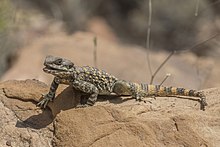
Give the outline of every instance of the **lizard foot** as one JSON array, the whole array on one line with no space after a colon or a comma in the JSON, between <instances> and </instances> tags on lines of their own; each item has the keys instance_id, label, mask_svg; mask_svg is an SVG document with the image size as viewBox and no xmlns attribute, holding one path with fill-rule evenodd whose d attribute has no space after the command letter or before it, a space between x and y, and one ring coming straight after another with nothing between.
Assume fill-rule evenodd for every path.
<instances>
[{"instance_id":1,"label":"lizard foot","mask_svg":"<svg viewBox=\"0 0 220 147\"><path fill-rule=\"evenodd\" d=\"M135 97L136 101L140 102L144 100L140 97Z\"/></svg>"},{"instance_id":2,"label":"lizard foot","mask_svg":"<svg viewBox=\"0 0 220 147\"><path fill-rule=\"evenodd\" d=\"M200 104L200 109L204 111L205 111L205 106L207 106L208 105L205 99L205 97L201 97Z\"/></svg>"},{"instance_id":3,"label":"lizard foot","mask_svg":"<svg viewBox=\"0 0 220 147\"><path fill-rule=\"evenodd\" d=\"M37 106L41 107L42 108L46 108L47 105L49 101L52 101L52 98L50 97L46 94L46 95L41 96L44 98L39 102L38 101Z\"/></svg>"},{"instance_id":4,"label":"lizard foot","mask_svg":"<svg viewBox=\"0 0 220 147\"><path fill-rule=\"evenodd\" d=\"M207 106L208 105L206 101L206 98L203 92L199 92L200 102L200 109L204 111L205 111L205 106Z\"/></svg>"}]
</instances>

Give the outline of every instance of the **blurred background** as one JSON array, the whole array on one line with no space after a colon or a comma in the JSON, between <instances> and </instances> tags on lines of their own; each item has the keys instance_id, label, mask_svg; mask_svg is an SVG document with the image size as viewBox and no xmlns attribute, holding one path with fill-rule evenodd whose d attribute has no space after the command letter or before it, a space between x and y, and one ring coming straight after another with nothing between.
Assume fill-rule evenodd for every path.
<instances>
[{"instance_id":1,"label":"blurred background","mask_svg":"<svg viewBox=\"0 0 220 147\"><path fill-rule=\"evenodd\" d=\"M103 68L119 77L127 80L142 81L148 82L151 74L147 68L146 59L146 40L148 24L149 8L149 0L48 0L0 0L0 72L1 80L35 78L40 80L47 81L41 75L41 70L43 61L46 54L51 54L67 57L79 64L86 64L93 65L93 52L94 46L93 39L97 35L98 45L98 64L100 68ZM189 48L197 43L205 40L218 33L220 29L220 0L187 0L183 1L169 0L152 0L152 18L150 46L152 70L155 70L172 50L181 50ZM161 81L166 74L171 72L174 77L167 82L176 85L188 86L190 88L202 88L220 86L218 75L220 72L218 69L220 52L220 39L218 36L202 45L190 51L190 53L176 56L170 62L159 77L157 82ZM198 9L198 16L194 15Z\"/></svg>"}]
</instances>

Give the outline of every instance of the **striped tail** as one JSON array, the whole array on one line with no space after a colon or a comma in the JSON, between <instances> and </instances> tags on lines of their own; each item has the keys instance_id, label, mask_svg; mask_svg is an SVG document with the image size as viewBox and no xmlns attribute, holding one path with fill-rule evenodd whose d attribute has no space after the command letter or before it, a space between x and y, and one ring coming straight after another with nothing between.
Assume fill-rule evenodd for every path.
<instances>
[{"instance_id":1,"label":"striped tail","mask_svg":"<svg viewBox=\"0 0 220 147\"><path fill-rule=\"evenodd\" d=\"M205 110L205 106L207 106L205 94L199 91L182 88L170 87L166 87L158 85L139 84L135 83L129 83L131 88L132 95L136 98L138 99L142 97L151 96L183 96L198 97L200 98L200 102L201 106L200 108L201 110Z\"/></svg>"}]
</instances>

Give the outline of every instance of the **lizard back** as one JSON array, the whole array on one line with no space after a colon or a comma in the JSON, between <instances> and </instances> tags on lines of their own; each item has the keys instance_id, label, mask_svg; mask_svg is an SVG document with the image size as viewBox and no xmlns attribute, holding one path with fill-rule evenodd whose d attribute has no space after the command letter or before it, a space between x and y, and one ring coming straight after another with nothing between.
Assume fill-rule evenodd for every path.
<instances>
[{"instance_id":1,"label":"lizard back","mask_svg":"<svg viewBox=\"0 0 220 147\"><path fill-rule=\"evenodd\" d=\"M112 89L114 84L118 79L112 75L102 70L100 70L94 67L86 66L76 66L75 69L75 73L74 71L75 78L79 80L84 81L91 83L98 88L100 94L108 94L112 92Z\"/></svg>"}]
</instances>

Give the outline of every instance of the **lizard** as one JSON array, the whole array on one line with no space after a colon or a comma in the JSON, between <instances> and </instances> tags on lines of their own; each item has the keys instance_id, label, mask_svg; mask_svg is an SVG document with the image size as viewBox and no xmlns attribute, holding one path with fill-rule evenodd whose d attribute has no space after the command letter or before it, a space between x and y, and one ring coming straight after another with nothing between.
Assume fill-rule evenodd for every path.
<instances>
[{"instance_id":1,"label":"lizard","mask_svg":"<svg viewBox=\"0 0 220 147\"><path fill-rule=\"evenodd\" d=\"M55 97L55 94L59 84L64 84L71 85L74 89L84 93L88 95L88 99L83 103L79 104L75 107L80 108L89 106L93 106L95 104L98 95L110 95L113 93L119 96L130 96L136 100L141 101L145 97L156 96L160 97L167 96L182 96L197 97L201 99L199 99L200 105L200 109L205 111L205 105L207 107L206 98L203 92L198 91L190 89L171 87L167 87L159 85L143 84L136 83L130 82L123 80L121 80L110 74L102 70L89 66L75 66L74 63L67 59L50 55L45 57L43 72L54 75L54 78L51 84L49 92L43 96L43 99L36 105L42 108L46 107L49 101L53 101Z\"/></svg>"}]
</instances>

